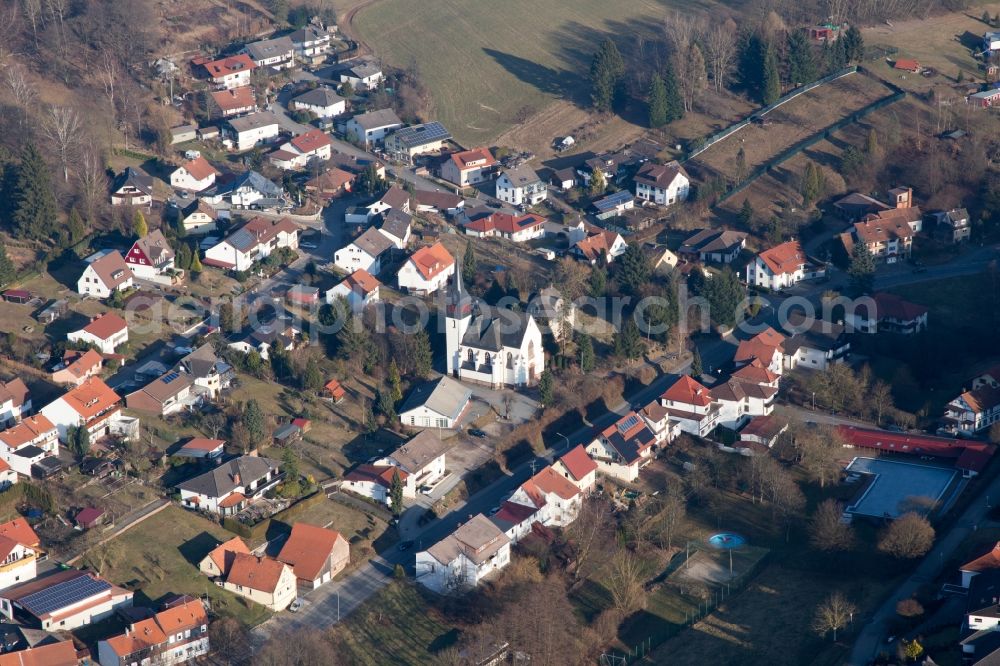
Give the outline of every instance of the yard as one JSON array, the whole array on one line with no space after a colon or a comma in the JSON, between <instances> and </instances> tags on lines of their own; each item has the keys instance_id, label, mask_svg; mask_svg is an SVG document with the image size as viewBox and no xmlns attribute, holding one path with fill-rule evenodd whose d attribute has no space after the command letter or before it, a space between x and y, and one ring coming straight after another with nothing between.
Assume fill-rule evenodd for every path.
<instances>
[{"instance_id":1,"label":"yard","mask_svg":"<svg viewBox=\"0 0 1000 666\"><path fill-rule=\"evenodd\" d=\"M211 601L213 612L225 616L232 616L249 625L253 626L267 619L270 613L262 607L248 602L214 585L198 569L198 562L219 543L234 536L217 524L193 513L172 505L104 545L88 552L87 559L91 564L103 562L100 573L114 583L138 588L136 600L156 601L168 594L187 594L197 597L207 593Z\"/></svg>"}]
</instances>

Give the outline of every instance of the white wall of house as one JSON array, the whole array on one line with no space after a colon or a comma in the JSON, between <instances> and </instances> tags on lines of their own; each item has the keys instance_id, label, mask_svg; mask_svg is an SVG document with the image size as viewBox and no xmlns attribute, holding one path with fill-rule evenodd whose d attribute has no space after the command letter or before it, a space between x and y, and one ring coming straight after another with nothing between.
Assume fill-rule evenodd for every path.
<instances>
[{"instance_id":1,"label":"white wall of house","mask_svg":"<svg viewBox=\"0 0 1000 666\"><path fill-rule=\"evenodd\" d=\"M398 284L401 289L406 289L409 293L426 294L434 293L445 286L455 270L455 262L428 280L423 276L412 261L409 260L401 267L397 275Z\"/></svg>"},{"instance_id":2,"label":"white wall of house","mask_svg":"<svg viewBox=\"0 0 1000 666\"><path fill-rule=\"evenodd\" d=\"M212 173L200 180L193 177L183 165L172 172L170 176L171 187L198 192L212 186L215 182L216 174Z\"/></svg>"},{"instance_id":3,"label":"white wall of house","mask_svg":"<svg viewBox=\"0 0 1000 666\"><path fill-rule=\"evenodd\" d=\"M264 606L272 611L277 612L285 609L297 598L297 580L291 568L285 564L274 591L263 591L237 585L227 581L223 584L223 588Z\"/></svg>"},{"instance_id":4,"label":"white wall of house","mask_svg":"<svg viewBox=\"0 0 1000 666\"><path fill-rule=\"evenodd\" d=\"M89 264L77 282L77 292L81 295L86 296L90 296L102 299L110 297L113 291L117 291L129 289L133 286L133 281L131 277L124 281L114 289L110 289L103 281L92 267Z\"/></svg>"},{"instance_id":5,"label":"white wall of house","mask_svg":"<svg viewBox=\"0 0 1000 666\"><path fill-rule=\"evenodd\" d=\"M381 259L378 257L374 257L367 252L356 245L352 243L335 252L334 257L334 265L349 274L353 273L359 269L363 269L373 276L378 276L381 270Z\"/></svg>"},{"instance_id":6,"label":"white wall of house","mask_svg":"<svg viewBox=\"0 0 1000 666\"><path fill-rule=\"evenodd\" d=\"M0 589L5 589L14 585L32 580L37 576L37 554L33 549L22 544L17 544L0 564Z\"/></svg>"},{"instance_id":7,"label":"white wall of house","mask_svg":"<svg viewBox=\"0 0 1000 666\"><path fill-rule=\"evenodd\" d=\"M106 339L100 338L82 329L68 334L67 339L72 342L80 342L95 345L102 353L109 354L113 354L116 348L128 342L128 329L126 328Z\"/></svg>"},{"instance_id":8,"label":"white wall of house","mask_svg":"<svg viewBox=\"0 0 1000 666\"><path fill-rule=\"evenodd\" d=\"M587 445L586 451L598 466L598 471L610 477L627 482L632 482L639 478L640 461L637 460L630 464L623 461L613 449L598 438Z\"/></svg>"},{"instance_id":9,"label":"white wall of house","mask_svg":"<svg viewBox=\"0 0 1000 666\"><path fill-rule=\"evenodd\" d=\"M418 552L416 556L416 580L427 588L439 593L444 593L474 587L484 578L506 566L510 561L510 544L506 543L488 560L478 566L462 554L450 563L443 565L426 551Z\"/></svg>"},{"instance_id":10,"label":"white wall of house","mask_svg":"<svg viewBox=\"0 0 1000 666\"><path fill-rule=\"evenodd\" d=\"M399 416L401 425L423 428L443 428L450 429L455 427L456 421L449 416L437 412L424 405L422 405L402 413Z\"/></svg>"},{"instance_id":11,"label":"white wall of house","mask_svg":"<svg viewBox=\"0 0 1000 666\"><path fill-rule=\"evenodd\" d=\"M324 106L309 104L301 102L292 102L293 109L310 112L321 118L331 118L343 115L346 111L346 100L342 100L330 105Z\"/></svg>"},{"instance_id":12,"label":"white wall of house","mask_svg":"<svg viewBox=\"0 0 1000 666\"><path fill-rule=\"evenodd\" d=\"M367 481L357 481L345 480L342 484L342 488L363 497L369 498L379 503L388 505L390 501L390 496L389 489L378 483Z\"/></svg>"},{"instance_id":13,"label":"white wall of house","mask_svg":"<svg viewBox=\"0 0 1000 666\"><path fill-rule=\"evenodd\" d=\"M686 201L689 195L690 189L690 182L688 178L682 174L678 173L674 179L666 189L652 186L642 183L636 183L636 196L641 199L655 203L659 205L672 205L676 203Z\"/></svg>"},{"instance_id":14,"label":"white wall of house","mask_svg":"<svg viewBox=\"0 0 1000 666\"><path fill-rule=\"evenodd\" d=\"M280 132L280 127L276 122L259 127L255 127L247 130L233 132L236 141L237 149L241 151L251 149L259 143L264 142L279 136Z\"/></svg>"}]
</instances>

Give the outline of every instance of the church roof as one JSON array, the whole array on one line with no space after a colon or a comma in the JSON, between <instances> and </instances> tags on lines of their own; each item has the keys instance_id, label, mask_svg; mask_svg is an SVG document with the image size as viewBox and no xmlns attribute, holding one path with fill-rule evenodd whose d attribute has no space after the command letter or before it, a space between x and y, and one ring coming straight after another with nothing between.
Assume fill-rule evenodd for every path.
<instances>
[{"instance_id":1,"label":"church roof","mask_svg":"<svg viewBox=\"0 0 1000 666\"><path fill-rule=\"evenodd\" d=\"M521 348L532 317L528 314L507 309L492 307L480 304L469 325L462 339L461 345L487 351L500 352L504 347Z\"/></svg>"}]
</instances>

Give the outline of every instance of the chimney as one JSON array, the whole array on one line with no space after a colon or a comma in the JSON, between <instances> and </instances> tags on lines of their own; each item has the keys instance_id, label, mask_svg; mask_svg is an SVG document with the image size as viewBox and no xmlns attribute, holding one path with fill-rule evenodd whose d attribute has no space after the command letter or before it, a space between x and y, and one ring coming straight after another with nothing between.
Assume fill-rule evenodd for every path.
<instances>
[{"instance_id":1,"label":"chimney","mask_svg":"<svg viewBox=\"0 0 1000 666\"><path fill-rule=\"evenodd\" d=\"M235 472L234 474L233 472L233 480L236 485L241 485L241 478L239 473Z\"/></svg>"}]
</instances>

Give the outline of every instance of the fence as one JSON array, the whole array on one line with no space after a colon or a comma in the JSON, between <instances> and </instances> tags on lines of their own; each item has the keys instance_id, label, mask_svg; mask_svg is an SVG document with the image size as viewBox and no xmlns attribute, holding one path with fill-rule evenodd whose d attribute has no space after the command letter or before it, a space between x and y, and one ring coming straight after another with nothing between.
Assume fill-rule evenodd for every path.
<instances>
[{"instance_id":1,"label":"fence","mask_svg":"<svg viewBox=\"0 0 1000 666\"><path fill-rule=\"evenodd\" d=\"M851 66L798 88L780 98L775 102L758 110L743 120L705 139L703 144L688 154L682 162L687 162L703 152L713 145L727 138L752 122L754 118L759 118L776 109L795 98L818 87L859 71L858 66Z\"/></svg>"}]
</instances>

